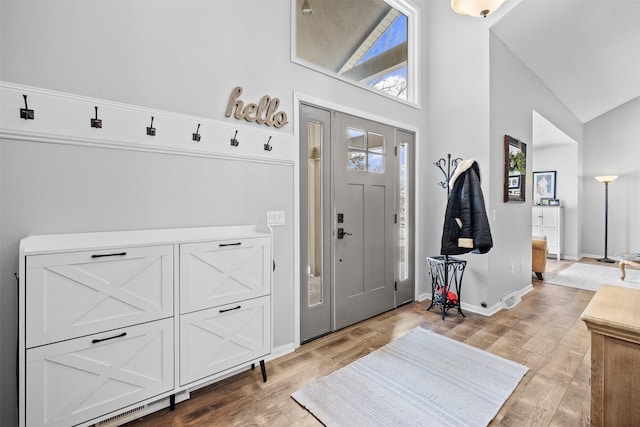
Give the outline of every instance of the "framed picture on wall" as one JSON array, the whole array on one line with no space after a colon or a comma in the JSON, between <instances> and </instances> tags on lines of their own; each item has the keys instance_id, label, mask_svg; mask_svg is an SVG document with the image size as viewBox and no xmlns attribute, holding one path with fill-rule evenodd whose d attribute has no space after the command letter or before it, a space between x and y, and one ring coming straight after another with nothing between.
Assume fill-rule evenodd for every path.
<instances>
[{"instance_id":1,"label":"framed picture on wall","mask_svg":"<svg viewBox=\"0 0 640 427\"><path fill-rule=\"evenodd\" d=\"M533 172L533 203L537 205L542 204L542 199L556 199L556 171L541 171L539 172Z\"/></svg>"},{"instance_id":2,"label":"framed picture on wall","mask_svg":"<svg viewBox=\"0 0 640 427\"><path fill-rule=\"evenodd\" d=\"M511 189L516 189L520 187L520 175L510 175L508 179L508 188Z\"/></svg>"}]
</instances>

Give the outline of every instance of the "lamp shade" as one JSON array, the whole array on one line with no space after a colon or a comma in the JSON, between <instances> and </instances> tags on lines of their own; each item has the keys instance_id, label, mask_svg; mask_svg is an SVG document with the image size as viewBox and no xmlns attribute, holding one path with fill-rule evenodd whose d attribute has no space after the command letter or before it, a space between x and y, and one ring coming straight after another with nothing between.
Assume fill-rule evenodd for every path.
<instances>
[{"instance_id":1,"label":"lamp shade","mask_svg":"<svg viewBox=\"0 0 640 427\"><path fill-rule=\"evenodd\" d=\"M618 176L608 175L606 176L597 176L594 178L600 182L607 183L614 181L618 178Z\"/></svg>"},{"instance_id":2,"label":"lamp shade","mask_svg":"<svg viewBox=\"0 0 640 427\"><path fill-rule=\"evenodd\" d=\"M505 0L451 0L451 7L458 14L476 17L485 17L499 8Z\"/></svg>"}]
</instances>

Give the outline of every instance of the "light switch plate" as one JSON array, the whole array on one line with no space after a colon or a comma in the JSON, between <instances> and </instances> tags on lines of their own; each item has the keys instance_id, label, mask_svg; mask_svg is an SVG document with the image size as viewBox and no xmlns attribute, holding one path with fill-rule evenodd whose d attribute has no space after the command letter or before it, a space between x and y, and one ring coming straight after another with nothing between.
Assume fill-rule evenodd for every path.
<instances>
[{"instance_id":1,"label":"light switch plate","mask_svg":"<svg viewBox=\"0 0 640 427\"><path fill-rule=\"evenodd\" d=\"M267 224L270 226L284 226L285 224L285 212L283 211L268 211L267 214Z\"/></svg>"}]
</instances>

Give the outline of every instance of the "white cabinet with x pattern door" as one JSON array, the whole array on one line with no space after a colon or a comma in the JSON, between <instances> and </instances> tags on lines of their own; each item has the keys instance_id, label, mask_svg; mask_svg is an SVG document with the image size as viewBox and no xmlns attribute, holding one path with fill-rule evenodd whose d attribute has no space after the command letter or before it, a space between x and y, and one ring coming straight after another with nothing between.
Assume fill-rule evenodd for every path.
<instances>
[{"instance_id":1,"label":"white cabinet with x pattern door","mask_svg":"<svg viewBox=\"0 0 640 427\"><path fill-rule=\"evenodd\" d=\"M185 385L233 367L270 354L271 326L270 239L263 237L213 241L180 245L180 384Z\"/></svg>"},{"instance_id":2,"label":"white cabinet with x pattern door","mask_svg":"<svg viewBox=\"0 0 640 427\"><path fill-rule=\"evenodd\" d=\"M256 225L29 236L21 241L19 275L19 409L21 426L86 426L134 414L138 408L154 405L162 398L173 403L175 395L260 361L265 380L264 360L271 352L271 234L257 230Z\"/></svg>"},{"instance_id":3,"label":"white cabinet with x pattern door","mask_svg":"<svg viewBox=\"0 0 640 427\"><path fill-rule=\"evenodd\" d=\"M25 261L25 274L24 301L26 377L26 425L68 426L75 425L121 407L171 390L174 386L173 363L173 245L129 247L122 246L84 250L72 250L63 246L38 254L39 242L50 243L50 239L33 237Z\"/></svg>"}]
</instances>

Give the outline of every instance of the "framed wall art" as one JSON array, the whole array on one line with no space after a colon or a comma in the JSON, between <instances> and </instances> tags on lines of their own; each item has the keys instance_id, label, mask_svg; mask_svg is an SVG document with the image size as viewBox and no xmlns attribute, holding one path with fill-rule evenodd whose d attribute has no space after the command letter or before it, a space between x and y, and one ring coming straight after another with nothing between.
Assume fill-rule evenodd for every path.
<instances>
[{"instance_id":1,"label":"framed wall art","mask_svg":"<svg viewBox=\"0 0 640 427\"><path fill-rule=\"evenodd\" d=\"M504 135L504 189L503 202L525 202L526 175L526 144L508 135Z\"/></svg>"},{"instance_id":2,"label":"framed wall art","mask_svg":"<svg viewBox=\"0 0 640 427\"><path fill-rule=\"evenodd\" d=\"M556 171L542 171L538 172L533 172L533 203L536 205L541 205L544 199L556 199Z\"/></svg>"}]
</instances>

